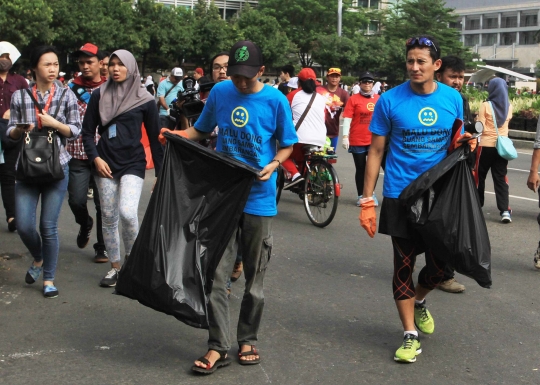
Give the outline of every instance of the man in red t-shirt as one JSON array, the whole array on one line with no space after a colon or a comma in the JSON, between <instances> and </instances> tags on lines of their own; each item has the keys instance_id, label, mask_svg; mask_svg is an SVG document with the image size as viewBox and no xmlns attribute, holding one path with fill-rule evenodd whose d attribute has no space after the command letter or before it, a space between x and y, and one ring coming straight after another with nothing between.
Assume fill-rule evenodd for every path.
<instances>
[{"instance_id":1,"label":"man in red t-shirt","mask_svg":"<svg viewBox=\"0 0 540 385\"><path fill-rule=\"evenodd\" d=\"M324 87L320 87L316 90L326 98L326 108L325 123L327 130L327 135L331 140L331 146L336 150L339 133L339 121L341 113L349 98L349 94L343 89L339 87L341 79L341 69L333 67L329 69L326 77L327 83Z\"/></svg>"}]
</instances>

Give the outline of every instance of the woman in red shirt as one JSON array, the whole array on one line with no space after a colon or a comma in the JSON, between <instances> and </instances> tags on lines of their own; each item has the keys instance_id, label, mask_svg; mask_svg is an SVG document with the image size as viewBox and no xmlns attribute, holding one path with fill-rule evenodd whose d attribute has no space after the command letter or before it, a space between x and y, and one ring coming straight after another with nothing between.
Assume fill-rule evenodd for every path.
<instances>
[{"instance_id":1,"label":"woman in red shirt","mask_svg":"<svg viewBox=\"0 0 540 385\"><path fill-rule=\"evenodd\" d=\"M367 156L371 142L371 134L369 127L376 102L378 101L379 95L373 92L374 77L371 73L365 72L360 77L360 92L352 96L347 103L343 115L343 147L352 153L356 169L355 178L358 196L357 206L359 206L364 186L364 179ZM375 201L375 206L378 206L378 202L374 193L373 198Z\"/></svg>"}]
</instances>

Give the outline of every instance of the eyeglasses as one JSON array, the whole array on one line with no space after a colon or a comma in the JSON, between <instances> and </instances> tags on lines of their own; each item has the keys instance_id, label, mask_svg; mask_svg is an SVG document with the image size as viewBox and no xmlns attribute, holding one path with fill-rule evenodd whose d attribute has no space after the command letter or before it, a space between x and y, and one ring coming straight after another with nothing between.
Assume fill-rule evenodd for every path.
<instances>
[{"instance_id":1,"label":"eyeglasses","mask_svg":"<svg viewBox=\"0 0 540 385\"><path fill-rule=\"evenodd\" d=\"M228 68L228 64L226 64L223 66L222 66L218 64L214 64L212 68L214 72L215 71L221 71L221 69L224 69L226 72Z\"/></svg>"},{"instance_id":2,"label":"eyeglasses","mask_svg":"<svg viewBox=\"0 0 540 385\"><path fill-rule=\"evenodd\" d=\"M374 83L374 80L364 79L363 79L359 82L365 84Z\"/></svg>"},{"instance_id":3,"label":"eyeglasses","mask_svg":"<svg viewBox=\"0 0 540 385\"><path fill-rule=\"evenodd\" d=\"M412 37L414 38L409 38L406 42L406 46L412 46L416 44L420 45L421 46L432 47L434 48L436 52L438 52L437 48L434 42L429 39L430 38L422 37Z\"/></svg>"}]
</instances>

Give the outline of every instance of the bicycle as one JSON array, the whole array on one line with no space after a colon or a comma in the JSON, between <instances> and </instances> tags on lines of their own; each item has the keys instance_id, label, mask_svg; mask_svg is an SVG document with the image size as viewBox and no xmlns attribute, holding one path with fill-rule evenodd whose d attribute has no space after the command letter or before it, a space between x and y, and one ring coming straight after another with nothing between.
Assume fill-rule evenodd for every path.
<instances>
[{"instance_id":1,"label":"bicycle","mask_svg":"<svg viewBox=\"0 0 540 385\"><path fill-rule=\"evenodd\" d=\"M324 227L331 223L337 211L338 201L340 194L341 186L339 182L337 173L328 160L331 159L337 159L337 155L333 154L328 154L320 150L319 146L305 145L304 163L300 167L304 181L295 186L291 187L289 191L298 194L300 198L304 203L304 207L307 215L312 224L318 227ZM285 176L285 171L281 166L278 171L276 199L278 203L284 186Z\"/></svg>"}]
</instances>

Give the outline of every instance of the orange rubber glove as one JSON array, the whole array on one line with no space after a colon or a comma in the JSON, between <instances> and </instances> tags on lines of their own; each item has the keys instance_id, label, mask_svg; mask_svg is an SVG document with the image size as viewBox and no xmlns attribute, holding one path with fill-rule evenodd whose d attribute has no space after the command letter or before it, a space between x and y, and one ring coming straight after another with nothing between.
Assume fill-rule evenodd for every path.
<instances>
[{"instance_id":1,"label":"orange rubber glove","mask_svg":"<svg viewBox=\"0 0 540 385\"><path fill-rule=\"evenodd\" d=\"M450 153L456 148L463 144L458 142L465 138L469 138L473 135L469 132L465 132L465 133L457 138L457 139L453 140L448 150L448 153ZM475 138L470 140L469 139L468 143L470 147L470 151L473 152L476 148L478 140L479 139Z\"/></svg>"},{"instance_id":2,"label":"orange rubber glove","mask_svg":"<svg viewBox=\"0 0 540 385\"><path fill-rule=\"evenodd\" d=\"M162 128L158 137L159 142L163 145L165 145L167 141L163 134L166 132L183 137L187 139L189 139L186 131L184 130L171 130L167 128Z\"/></svg>"},{"instance_id":3,"label":"orange rubber glove","mask_svg":"<svg viewBox=\"0 0 540 385\"><path fill-rule=\"evenodd\" d=\"M363 198L360 200L361 204L360 205L361 209L359 217L361 227L363 227L371 238L374 237L377 229L376 214L375 207L375 203L372 197L367 198Z\"/></svg>"}]
</instances>

